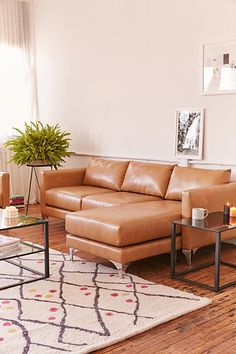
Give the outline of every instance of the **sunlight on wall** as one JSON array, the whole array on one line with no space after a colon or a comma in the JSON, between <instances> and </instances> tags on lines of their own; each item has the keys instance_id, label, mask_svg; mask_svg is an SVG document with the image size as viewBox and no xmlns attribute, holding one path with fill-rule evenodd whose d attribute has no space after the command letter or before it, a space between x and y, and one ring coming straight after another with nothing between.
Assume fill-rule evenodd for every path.
<instances>
[{"instance_id":1,"label":"sunlight on wall","mask_svg":"<svg viewBox=\"0 0 236 354\"><path fill-rule=\"evenodd\" d=\"M23 51L18 48L5 45L0 45L0 122L1 120L0 139L0 143L8 136L12 135L13 133L12 127L15 126L19 128L23 127L24 122L30 119L31 96L30 83L30 73L24 57Z\"/></svg>"}]
</instances>

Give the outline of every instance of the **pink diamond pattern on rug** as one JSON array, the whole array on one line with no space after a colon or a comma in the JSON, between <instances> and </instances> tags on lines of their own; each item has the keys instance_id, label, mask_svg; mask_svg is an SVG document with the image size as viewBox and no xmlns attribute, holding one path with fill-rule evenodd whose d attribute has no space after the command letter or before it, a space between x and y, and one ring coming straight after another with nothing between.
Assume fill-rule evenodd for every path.
<instances>
[{"instance_id":1,"label":"pink diamond pattern on rug","mask_svg":"<svg viewBox=\"0 0 236 354\"><path fill-rule=\"evenodd\" d=\"M50 255L51 267L51 274L50 278L38 281L33 284L27 284L0 291L0 353L9 354L33 354L86 353L109 345L146 330L166 321L202 307L210 303L209 299L199 297L171 288L146 281L133 275L126 274L123 280L114 273L114 269L90 262L83 262L77 257L74 262L69 261L69 256L53 250ZM19 281L24 277L33 279L35 275L4 261L0 263L0 283L9 283L9 279ZM26 266L35 269L41 265L41 257L37 254L18 259Z\"/></svg>"}]
</instances>

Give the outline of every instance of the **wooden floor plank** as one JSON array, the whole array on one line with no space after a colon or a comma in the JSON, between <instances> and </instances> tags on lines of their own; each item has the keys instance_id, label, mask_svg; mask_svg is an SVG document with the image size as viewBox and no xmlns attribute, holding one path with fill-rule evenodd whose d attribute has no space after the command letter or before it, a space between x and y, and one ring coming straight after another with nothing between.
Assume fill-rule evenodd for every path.
<instances>
[{"instance_id":1,"label":"wooden floor plank","mask_svg":"<svg viewBox=\"0 0 236 354\"><path fill-rule=\"evenodd\" d=\"M168 322L155 327L150 330L103 349L99 350L93 353L100 354L110 353L117 354L125 353L134 354L140 353L145 354L204 354L232 354L236 353L236 286L232 286L219 293L215 293L206 289L184 283L170 278L170 255L166 254L135 262L129 266L128 272L150 281L163 284L169 286L185 291L194 293L195 295L209 297L212 301L211 305ZM65 226L63 221L55 218L49 218L50 247L66 253L67 249L65 242L66 238ZM198 250L194 258L193 266L203 263L213 257L213 247L207 247ZM43 228L39 229L35 235L35 229L25 228L24 233L21 237L25 239L29 238L34 242L42 244L43 240ZM200 273L192 273L193 279L210 284L213 280L213 270L205 269ZM236 247L228 244L224 244L223 251L224 258L231 262L235 262L236 258ZM79 252L79 256L87 260L103 262L104 265L112 266L110 262L81 252ZM235 271L227 267L222 273L222 278L225 282L231 280L233 275L236 275ZM40 216L40 212L38 204L29 207L29 214L36 216ZM180 252L178 255L178 264L182 267L186 267L185 258ZM13 233L17 234L18 230L14 230Z\"/></svg>"}]
</instances>

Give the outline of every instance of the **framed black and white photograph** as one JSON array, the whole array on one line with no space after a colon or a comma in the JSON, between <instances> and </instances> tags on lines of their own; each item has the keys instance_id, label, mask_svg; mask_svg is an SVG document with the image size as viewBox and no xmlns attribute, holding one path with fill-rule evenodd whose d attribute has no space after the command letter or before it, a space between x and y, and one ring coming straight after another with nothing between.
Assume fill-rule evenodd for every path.
<instances>
[{"instance_id":1,"label":"framed black and white photograph","mask_svg":"<svg viewBox=\"0 0 236 354\"><path fill-rule=\"evenodd\" d=\"M231 41L219 43L207 44L203 45L203 94L219 94L236 93L236 39L235 41Z\"/></svg>"},{"instance_id":2,"label":"framed black and white photograph","mask_svg":"<svg viewBox=\"0 0 236 354\"><path fill-rule=\"evenodd\" d=\"M176 111L176 123L175 146L175 156L177 157L189 159L202 159L203 143L204 114L204 110L180 110L182 109Z\"/></svg>"}]
</instances>

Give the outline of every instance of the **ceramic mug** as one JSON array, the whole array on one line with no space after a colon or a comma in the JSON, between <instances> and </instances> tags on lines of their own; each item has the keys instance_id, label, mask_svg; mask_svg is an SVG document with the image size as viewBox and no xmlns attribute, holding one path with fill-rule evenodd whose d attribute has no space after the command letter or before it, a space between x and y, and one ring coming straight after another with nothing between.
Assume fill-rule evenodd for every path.
<instances>
[{"instance_id":1,"label":"ceramic mug","mask_svg":"<svg viewBox=\"0 0 236 354\"><path fill-rule=\"evenodd\" d=\"M192 219L201 220L205 219L208 216L209 212L207 209L201 208L192 208Z\"/></svg>"}]
</instances>

